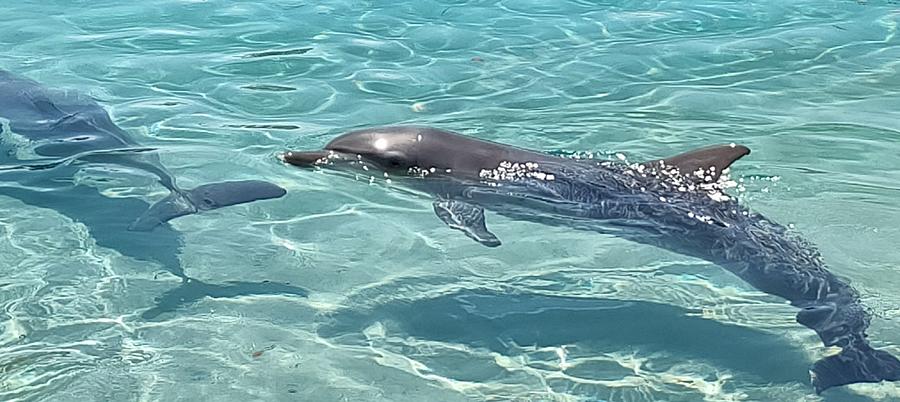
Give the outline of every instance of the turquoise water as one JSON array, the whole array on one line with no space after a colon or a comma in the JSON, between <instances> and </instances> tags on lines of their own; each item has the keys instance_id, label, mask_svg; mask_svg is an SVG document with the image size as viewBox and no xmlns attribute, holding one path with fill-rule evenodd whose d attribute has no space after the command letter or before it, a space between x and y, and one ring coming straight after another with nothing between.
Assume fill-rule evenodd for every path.
<instances>
[{"instance_id":1,"label":"turquoise water","mask_svg":"<svg viewBox=\"0 0 900 402\"><path fill-rule=\"evenodd\" d=\"M315 149L347 129L384 124L419 123L542 151L590 153L633 160L662 157L707 144L737 142L754 150L733 168L732 178L744 180L743 202L815 242L834 272L851 280L876 315L869 333L874 345L900 355L900 203L900 5L882 1L785 2L397 1L151 1L130 3L110 1L26 1L6 6L0 29L0 68L97 99L138 142L157 148L162 161L186 187L221 180L261 178L288 188L288 196L173 220L184 244L171 250L188 275L208 283L273 281L305 287L309 295L251 295L203 299L149 320L140 316L179 281L164 268L99 245L87 226L58 211L0 195L0 400L234 400L454 401L459 400L578 401L900 401L900 386L892 383L852 385L814 396L806 369L826 353L813 332L794 323L795 310L777 298L760 293L715 265L607 236L487 216L504 246L488 250L440 224L431 211L431 203L380 181L373 184L282 166L274 156L283 149ZM113 199L158 200L166 192L145 173L87 166L74 179Z\"/></svg>"}]
</instances>

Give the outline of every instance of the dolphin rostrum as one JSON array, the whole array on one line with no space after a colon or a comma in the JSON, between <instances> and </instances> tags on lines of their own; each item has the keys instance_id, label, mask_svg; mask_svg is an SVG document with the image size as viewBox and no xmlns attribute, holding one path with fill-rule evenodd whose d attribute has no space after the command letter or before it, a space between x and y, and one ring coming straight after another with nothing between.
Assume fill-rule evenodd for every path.
<instances>
[{"instance_id":1,"label":"dolphin rostrum","mask_svg":"<svg viewBox=\"0 0 900 402\"><path fill-rule=\"evenodd\" d=\"M182 284L159 299L158 305L142 314L146 319L174 309L179 305L205 296L220 297L258 293L284 293L305 294L302 289L275 283L232 282L226 285L207 284L188 277L184 272L176 253L182 243L180 234L167 223L176 217L243 203L281 197L286 193L284 189L272 183L256 180L237 181L206 184L193 189L181 189L152 150L139 145L123 130L114 124L105 110L90 98L71 92L50 90L31 80L0 69L0 160L0 194L16 198L27 204L55 210L85 225L99 245L117 250L123 254L140 260L157 262L182 280ZM94 188L79 183L72 178L85 167L101 167L116 165L149 172L169 191L169 195L151 206L136 198L111 198L103 196Z\"/></svg>"},{"instance_id":2,"label":"dolphin rostrum","mask_svg":"<svg viewBox=\"0 0 900 402\"><path fill-rule=\"evenodd\" d=\"M854 383L900 380L900 360L885 351L873 349L866 337L871 315L861 303L858 291L827 270L819 251L784 227L746 209L723 191L727 187L719 177L733 162L751 152L747 147L734 144L703 148L666 159L637 164L563 158L472 138L434 128L399 126L352 131L331 140L322 151L290 151L279 156L283 161L296 166L334 168L366 175L384 175L399 184L431 194L435 213L444 223L487 247L496 247L502 243L485 225L484 209L516 219L608 233L709 261L722 266L761 291L786 299L800 310L796 318L799 323L815 331L825 345L840 347L842 351L813 363L810 379L818 394L831 387Z\"/></svg>"}]
</instances>

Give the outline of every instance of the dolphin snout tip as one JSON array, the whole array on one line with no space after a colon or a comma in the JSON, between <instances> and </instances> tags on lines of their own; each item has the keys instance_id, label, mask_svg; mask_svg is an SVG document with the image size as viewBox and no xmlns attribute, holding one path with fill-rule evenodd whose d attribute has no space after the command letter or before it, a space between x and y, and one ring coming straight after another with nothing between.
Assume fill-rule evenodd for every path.
<instances>
[{"instance_id":1,"label":"dolphin snout tip","mask_svg":"<svg viewBox=\"0 0 900 402\"><path fill-rule=\"evenodd\" d=\"M324 151L286 151L275 156L284 163L296 166L305 167L314 166L321 163L324 159L328 157L328 152Z\"/></svg>"}]
</instances>

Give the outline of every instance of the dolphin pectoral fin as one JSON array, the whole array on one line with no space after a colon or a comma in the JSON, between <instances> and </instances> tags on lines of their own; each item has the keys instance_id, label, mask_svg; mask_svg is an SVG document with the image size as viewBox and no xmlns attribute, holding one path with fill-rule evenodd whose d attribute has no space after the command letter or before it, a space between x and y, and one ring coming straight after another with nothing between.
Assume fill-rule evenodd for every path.
<instances>
[{"instance_id":1,"label":"dolphin pectoral fin","mask_svg":"<svg viewBox=\"0 0 900 402\"><path fill-rule=\"evenodd\" d=\"M187 196L197 209L202 211L267 199L279 198L286 194L286 190L279 186L265 181L253 180L242 181L222 182L202 185L186 192Z\"/></svg>"},{"instance_id":2,"label":"dolphin pectoral fin","mask_svg":"<svg viewBox=\"0 0 900 402\"><path fill-rule=\"evenodd\" d=\"M677 167L682 174L690 176L699 171L703 172L702 178L709 176L712 181L718 180L723 171L740 158L750 153L750 149L745 146L732 144L708 147L684 153L665 159L643 163L644 166L655 168L661 165Z\"/></svg>"},{"instance_id":3,"label":"dolphin pectoral fin","mask_svg":"<svg viewBox=\"0 0 900 402\"><path fill-rule=\"evenodd\" d=\"M158 226L174 218L195 213L199 210L180 192L172 192L170 195L154 204L127 228L132 231L150 231L154 229Z\"/></svg>"},{"instance_id":4,"label":"dolphin pectoral fin","mask_svg":"<svg viewBox=\"0 0 900 402\"><path fill-rule=\"evenodd\" d=\"M460 230L467 236L481 244L488 247L496 247L502 244L500 240L486 228L483 208L463 202L450 200L440 200L433 203L434 210L437 216L452 229Z\"/></svg>"},{"instance_id":5,"label":"dolphin pectoral fin","mask_svg":"<svg viewBox=\"0 0 900 402\"><path fill-rule=\"evenodd\" d=\"M175 218L203 211L260 200L278 198L286 194L286 190L274 184L265 181L250 180L244 181L225 182L206 184L187 191L175 191L165 198L152 206L130 226L128 230L149 231L161 224Z\"/></svg>"}]
</instances>

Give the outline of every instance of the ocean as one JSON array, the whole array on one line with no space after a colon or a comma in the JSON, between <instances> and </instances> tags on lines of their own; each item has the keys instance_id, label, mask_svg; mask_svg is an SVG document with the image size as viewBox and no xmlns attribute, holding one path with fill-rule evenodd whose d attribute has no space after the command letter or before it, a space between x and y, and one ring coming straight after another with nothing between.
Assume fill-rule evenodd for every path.
<instances>
[{"instance_id":1,"label":"ocean","mask_svg":"<svg viewBox=\"0 0 900 402\"><path fill-rule=\"evenodd\" d=\"M32 0L7 3L0 26L0 68L52 88L93 98L134 141L148 148L185 188L226 180L265 180L287 189L287 196L184 216L146 236L94 229L90 223L133 213L168 194L154 176L132 167L73 160L74 175L59 179L74 196L0 190L0 401L898 401L898 383L856 384L815 394L807 372L814 361L835 351L823 347L815 333L795 322L796 308L756 289L716 265L608 235L511 220L488 211L487 220L504 245L491 250L446 227L434 215L430 200L382 180L360 180L283 165L275 156L288 149L319 149L336 135L353 129L392 124L426 125L547 153L643 162L714 144L742 143L753 152L732 166L733 193L745 206L791 228L819 249L831 271L852 283L874 315L868 337L875 347L900 356L900 36L900 5L895 1L844 1L330 0L320 1L150 0L141 2ZM32 148L6 127L1 137L0 189L28 187L9 170ZM179 271L216 291L181 287Z\"/></svg>"}]
</instances>

